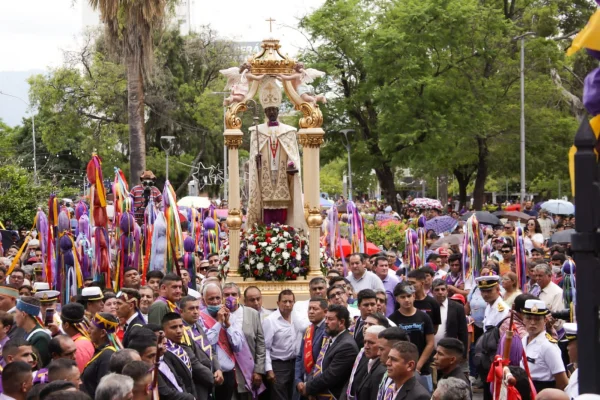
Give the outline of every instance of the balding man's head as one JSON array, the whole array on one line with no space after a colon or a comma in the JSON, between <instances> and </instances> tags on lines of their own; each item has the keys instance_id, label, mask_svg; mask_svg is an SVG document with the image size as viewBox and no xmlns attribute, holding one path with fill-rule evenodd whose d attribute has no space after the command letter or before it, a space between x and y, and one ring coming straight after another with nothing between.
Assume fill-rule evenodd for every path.
<instances>
[{"instance_id":1,"label":"balding man's head","mask_svg":"<svg viewBox=\"0 0 600 400\"><path fill-rule=\"evenodd\" d=\"M569 397L565 392L558 389L548 388L550 389L545 389L538 393L537 397L536 395L536 400L569 400Z\"/></svg>"}]
</instances>

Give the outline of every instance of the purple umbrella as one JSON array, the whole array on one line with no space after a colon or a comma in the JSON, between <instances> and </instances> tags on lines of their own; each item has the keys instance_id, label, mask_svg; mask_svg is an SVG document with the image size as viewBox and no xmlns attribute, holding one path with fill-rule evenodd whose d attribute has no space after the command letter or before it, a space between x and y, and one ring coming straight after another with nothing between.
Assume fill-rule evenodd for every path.
<instances>
[{"instance_id":1,"label":"purple umbrella","mask_svg":"<svg viewBox=\"0 0 600 400\"><path fill-rule=\"evenodd\" d=\"M456 227L458 221L450 216L439 216L427 221L425 225L425 230L434 230L438 234L446 232L452 232Z\"/></svg>"}]
</instances>

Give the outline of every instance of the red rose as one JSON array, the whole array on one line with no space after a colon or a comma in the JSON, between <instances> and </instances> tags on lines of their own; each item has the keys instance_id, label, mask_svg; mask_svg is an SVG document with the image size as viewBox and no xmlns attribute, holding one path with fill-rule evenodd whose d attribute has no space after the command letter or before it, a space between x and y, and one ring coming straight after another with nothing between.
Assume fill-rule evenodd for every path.
<instances>
[{"instance_id":1,"label":"red rose","mask_svg":"<svg viewBox=\"0 0 600 400\"><path fill-rule=\"evenodd\" d=\"M253 244L254 246L258 246L259 244L258 240L257 242L256 240Z\"/></svg>"},{"instance_id":2,"label":"red rose","mask_svg":"<svg viewBox=\"0 0 600 400\"><path fill-rule=\"evenodd\" d=\"M277 275L280 275L284 272L280 269L277 269L276 272Z\"/></svg>"},{"instance_id":3,"label":"red rose","mask_svg":"<svg viewBox=\"0 0 600 400\"><path fill-rule=\"evenodd\" d=\"M292 275L291 271L287 270L289 271L286 271L286 277L290 277Z\"/></svg>"},{"instance_id":4,"label":"red rose","mask_svg":"<svg viewBox=\"0 0 600 400\"><path fill-rule=\"evenodd\" d=\"M281 248L277 247L275 251L278 253L281 253L282 252Z\"/></svg>"},{"instance_id":5,"label":"red rose","mask_svg":"<svg viewBox=\"0 0 600 400\"><path fill-rule=\"evenodd\" d=\"M302 267L303 266L307 263L303 260L301 262Z\"/></svg>"},{"instance_id":6,"label":"red rose","mask_svg":"<svg viewBox=\"0 0 600 400\"><path fill-rule=\"evenodd\" d=\"M283 259L280 259L279 262L280 265L284 264L283 263Z\"/></svg>"},{"instance_id":7,"label":"red rose","mask_svg":"<svg viewBox=\"0 0 600 400\"><path fill-rule=\"evenodd\" d=\"M255 253L258 255L262 254L261 253L261 249L259 248L257 248Z\"/></svg>"},{"instance_id":8,"label":"red rose","mask_svg":"<svg viewBox=\"0 0 600 400\"><path fill-rule=\"evenodd\" d=\"M271 236L271 233L266 233L265 237L266 235L266 238L271 238L272 234Z\"/></svg>"},{"instance_id":9,"label":"red rose","mask_svg":"<svg viewBox=\"0 0 600 400\"><path fill-rule=\"evenodd\" d=\"M256 269L254 269L253 273L256 277L257 276L259 275L259 271Z\"/></svg>"},{"instance_id":10,"label":"red rose","mask_svg":"<svg viewBox=\"0 0 600 400\"><path fill-rule=\"evenodd\" d=\"M264 260L266 263L270 262L271 261L270 257L265 257Z\"/></svg>"},{"instance_id":11,"label":"red rose","mask_svg":"<svg viewBox=\"0 0 600 400\"><path fill-rule=\"evenodd\" d=\"M296 274L292 274L291 277L292 280L296 280L297 279L297 275Z\"/></svg>"},{"instance_id":12,"label":"red rose","mask_svg":"<svg viewBox=\"0 0 600 400\"><path fill-rule=\"evenodd\" d=\"M291 257L294 258L296 257L297 253L294 251L293 250L290 254Z\"/></svg>"},{"instance_id":13,"label":"red rose","mask_svg":"<svg viewBox=\"0 0 600 400\"><path fill-rule=\"evenodd\" d=\"M292 249L293 248L293 244L292 243L288 243L287 245L287 249Z\"/></svg>"}]
</instances>

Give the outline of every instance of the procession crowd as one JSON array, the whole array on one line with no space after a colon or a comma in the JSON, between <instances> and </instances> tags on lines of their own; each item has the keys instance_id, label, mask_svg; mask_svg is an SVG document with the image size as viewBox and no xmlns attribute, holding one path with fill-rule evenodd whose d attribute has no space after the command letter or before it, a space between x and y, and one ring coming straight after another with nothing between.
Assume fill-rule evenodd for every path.
<instances>
[{"instance_id":1,"label":"procession crowd","mask_svg":"<svg viewBox=\"0 0 600 400\"><path fill-rule=\"evenodd\" d=\"M357 252L336 261L325 277L316 276L309 280L309 299L300 301L290 289L279 292L275 311L263 308L261 290L256 286L241 288L220 276L218 253L196 260L197 282L184 267L178 274L150 271L143 278L135 267L126 268L118 294L89 279L85 280L81 292L63 305L62 294L43 281L40 243L33 239L9 276L5 275L20 246L10 247L0 261L0 329L2 399L149 399L157 395L162 399L346 399L353 400L472 399L473 392L482 391L484 399L491 399L494 388L487 376L498 355L509 354L509 367L522 399L577 398L577 325L571 321L563 264L572 263L569 247L549 244L540 226L547 223L556 230L556 221L546 222L544 214L532 216L526 225L527 281L524 292L519 291L515 266L515 223L509 222L486 230L486 243L492 250L477 278L464 274L460 245L445 245L431 250L439 235L428 231L424 265L416 269L406 268L406 258L385 250L371 256ZM511 343L504 341L508 331L515 334Z\"/></svg>"}]
</instances>

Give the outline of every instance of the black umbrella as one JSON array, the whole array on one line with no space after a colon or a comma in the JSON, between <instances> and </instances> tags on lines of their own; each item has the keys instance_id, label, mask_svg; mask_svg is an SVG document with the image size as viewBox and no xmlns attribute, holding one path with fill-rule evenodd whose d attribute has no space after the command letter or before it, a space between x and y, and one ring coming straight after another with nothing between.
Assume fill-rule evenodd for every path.
<instances>
[{"instance_id":1,"label":"black umbrella","mask_svg":"<svg viewBox=\"0 0 600 400\"><path fill-rule=\"evenodd\" d=\"M553 244L562 244L571 243L572 237L576 230L572 229L566 229L568 230L559 231L553 234L550 239Z\"/></svg>"},{"instance_id":2,"label":"black umbrella","mask_svg":"<svg viewBox=\"0 0 600 400\"><path fill-rule=\"evenodd\" d=\"M469 212L461 216L461 220L465 221L475 213L478 222L482 224L495 226L496 225L500 225L501 223L500 219L496 216L486 211L478 211L474 212Z\"/></svg>"}]
</instances>

